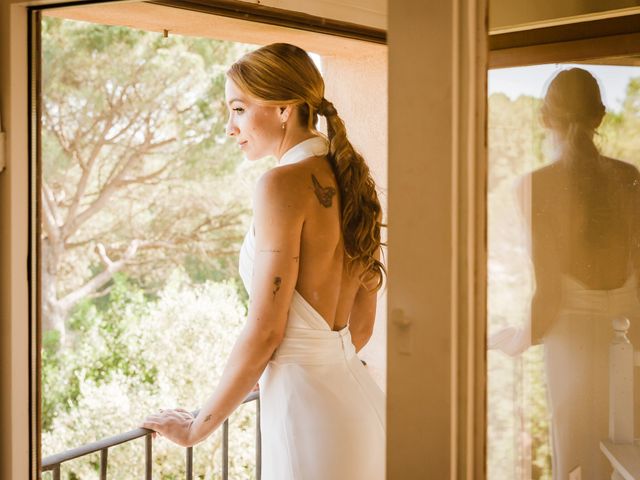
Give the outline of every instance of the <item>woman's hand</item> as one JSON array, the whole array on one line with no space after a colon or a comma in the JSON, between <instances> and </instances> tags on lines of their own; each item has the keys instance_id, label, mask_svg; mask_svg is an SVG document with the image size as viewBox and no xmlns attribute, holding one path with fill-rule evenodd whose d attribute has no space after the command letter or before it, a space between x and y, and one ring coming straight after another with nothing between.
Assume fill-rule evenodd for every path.
<instances>
[{"instance_id":1,"label":"woman's hand","mask_svg":"<svg viewBox=\"0 0 640 480\"><path fill-rule=\"evenodd\" d=\"M178 445L185 447L191 447L195 443L192 439L191 430L195 418L189 411L179 408L176 409L162 410L157 414L153 414L148 416L141 425L142 428L150 429L167 438Z\"/></svg>"},{"instance_id":2,"label":"woman's hand","mask_svg":"<svg viewBox=\"0 0 640 480\"><path fill-rule=\"evenodd\" d=\"M518 356L531 346L530 333L524 328L520 328L512 326L501 328L501 329L489 336L487 343L487 348L490 350L499 350L510 356Z\"/></svg>"}]
</instances>

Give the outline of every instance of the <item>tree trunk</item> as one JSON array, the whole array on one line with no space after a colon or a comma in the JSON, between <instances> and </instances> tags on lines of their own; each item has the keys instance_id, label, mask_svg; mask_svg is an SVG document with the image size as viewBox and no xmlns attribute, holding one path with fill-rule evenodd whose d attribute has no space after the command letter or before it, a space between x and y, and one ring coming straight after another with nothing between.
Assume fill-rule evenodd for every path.
<instances>
[{"instance_id":1,"label":"tree trunk","mask_svg":"<svg viewBox=\"0 0 640 480\"><path fill-rule=\"evenodd\" d=\"M51 242L48 238L41 239L41 253L42 263L41 267L42 289L42 326L43 332L54 330L59 331L61 343L63 342L66 335L66 328L65 323L68 311L60 306L57 294L57 272L62 251L64 247Z\"/></svg>"}]
</instances>

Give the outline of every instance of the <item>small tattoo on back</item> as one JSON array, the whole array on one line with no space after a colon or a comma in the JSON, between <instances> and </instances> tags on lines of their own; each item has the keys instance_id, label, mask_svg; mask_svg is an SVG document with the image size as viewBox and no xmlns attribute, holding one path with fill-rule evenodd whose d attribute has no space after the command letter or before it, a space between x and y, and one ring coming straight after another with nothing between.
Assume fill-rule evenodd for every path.
<instances>
[{"instance_id":1,"label":"small tattoo on back","mask_svg":"<svg viewBox=\"0 0 640 480\"><path fill-rule=\"evenodd\" d=\"M279 290L281 286L282 281L281 277L275 276L273 284L274 284L273 295L273 299L275 299L276 294Z\"/></svg>"},{"instance_id":2,"label":"small tattoo on back","mask_svg":"<svg viewBox=\"0 0 640 480\"><path fill-rule=\"evenodd\" d=\"M332 198L336 193L336 189L330 186L328 187L323 187L313 173L311 174L314 190L314 192L320 203L323 207L328 208L332 206Z\"/></svg>"}]
</instances>

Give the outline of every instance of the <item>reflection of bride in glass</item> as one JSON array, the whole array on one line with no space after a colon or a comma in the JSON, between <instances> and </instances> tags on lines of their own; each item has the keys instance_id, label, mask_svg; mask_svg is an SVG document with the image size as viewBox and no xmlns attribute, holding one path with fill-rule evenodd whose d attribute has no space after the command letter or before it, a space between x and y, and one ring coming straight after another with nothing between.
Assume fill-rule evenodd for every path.
<instances>
[{"instance_id":1,"label":"reflection of bride in glass","mask_svg":"<svg viewBox=\"0 0 640 480\"><path fill-rule=\"evenodd\" d=\"M574 68L558 72L549 85L541 109L541 120L552 136L555 162L526 175L519 187L520 206L530 229L530 250L536 281L529 322L524 328L509 327L491 336L489 346L513 355L519 354L532 344L543 343L551 414L554 480L568 480L569 473L580 467L582 480L601 480L610 477L611 468L599 448L599 441L608 438L608 349L612 336L611 319L625 315L631 322L630 337L636 348L640 347L640 306L637 281L640 264L640 172L630 164L601 155L592 139L605 114L597 82L586 70ZM640 403L640 391L636 380L635 411Z\"/></svg>"}]
</instances>

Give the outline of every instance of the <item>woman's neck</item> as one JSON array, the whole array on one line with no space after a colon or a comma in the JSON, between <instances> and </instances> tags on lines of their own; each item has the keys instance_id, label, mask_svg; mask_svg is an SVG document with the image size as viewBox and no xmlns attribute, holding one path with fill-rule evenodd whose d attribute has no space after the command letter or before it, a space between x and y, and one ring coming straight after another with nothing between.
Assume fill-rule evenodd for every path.
<instances>
[{"instance_id":1,"label":"woman's neck","mask_svg":"<svg viewBox=\"0 0 640 480\"><path fill-rule=\"evenodd\" d=\"M289 131L285 130L285 134L281 142L277 152L274 154L279 162L284 154L289 150L300 143L317 135L308 130L299 128L294 130Z\"/></svg>"}]
</instances>

